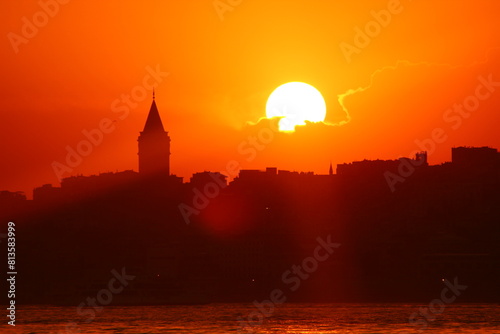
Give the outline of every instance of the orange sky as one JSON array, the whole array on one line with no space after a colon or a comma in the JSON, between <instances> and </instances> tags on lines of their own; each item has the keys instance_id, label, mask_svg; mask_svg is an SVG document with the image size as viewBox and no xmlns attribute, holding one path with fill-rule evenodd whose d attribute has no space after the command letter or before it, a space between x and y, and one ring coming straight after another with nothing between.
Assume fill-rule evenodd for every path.
<instances>
[{"instance_id":1,"label":"orange sky","mask_svg":"<svg viewBox=\"0 0 500 334\"><path fill-rule=\"evenodd\" d=\"M169 1L152 0L64 1L55 8L55 0L29 1L2 1L0 15L2 64L0 134L0 190L25 190L30 197L33 187L48 183L59 184L51 164L55 161L65 164L67 146L75 148L85 137L82 131L98 128L102 119L110 119L112 127L90 154L63 176L132 169L137 170L137 137L143 126L151 103L151 91L141 87L149 70L159 69L161 81L156 89L157 103L166 129L172 137L171 171L188 180L192 173L205 170L224 171L229 160L239 161L242 168L262 168L274 166L284 169L327 173L330 160L334 164L365 159L390 159L408 155L419 148L415 141L428 139L436 127L444 132L429 158L432 164L450 160L450 147L461 145L500 147L499 124L500 88L494 85L500 78L500 31L497 26L500 3L495 0L457 1L393 0L389 1L259 0L220 0L232 9L217 13L213 0ZM342 126L309 125L292 134L274 133L252 153L248 137L258 136L268 124L265 120L253 126L264 115L267 97L277 86L290 81L305 81L321 91L327 103L327 119L330 124L343 122ZM447 109L458 103L473 103L478 90L482 100L466 117ZM136 102L125 117L120 98L135 91ZM358 36L357 27L362 30L369 29L369 41ZM34 23L40 26L30 30L28 26ZM485 88L484 80L494 82ZM346 54L346 47L357 52ZM51 15L42 14L43 6ZM137 95L146 90L146 98Z\"/></svg>"}]
</instances>

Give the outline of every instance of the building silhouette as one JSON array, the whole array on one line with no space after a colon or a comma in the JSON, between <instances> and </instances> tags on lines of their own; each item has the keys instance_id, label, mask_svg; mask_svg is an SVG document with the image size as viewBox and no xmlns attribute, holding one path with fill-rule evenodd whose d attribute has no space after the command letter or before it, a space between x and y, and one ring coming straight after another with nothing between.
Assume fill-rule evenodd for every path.
<instances>
[{"instance_id":1,"label":"building silhouette","mask_svg":"<svg viewBox=\"0 0 500 334\"><path fill-rule=\"evenodd\" d=\"M338 164L336 171L337 175L362 177L383 176L386 171L397 172L402 162L404 162L410 165L420 168L428 167L427 156L427 152L417 152L414 159L405 157L393 160L370 160L356 161L349 163Z\"/></svg>"},{"instance_id":2,"label":"building silhouette","mask_svg":"<svg viewBox=\"0 0 500 334\"><path fill-rule=\"evenodd\" d=\"M143 175L152 175L157 174L166 175L170 175L170 136L164 129L160 115L155 101L155 97L153 92L153 99L151 107L143 130L138 138L139 173Z\"/></svg>"},{"instance_id":3,"label":"building silhouette","mask_svg":"<svg viewBox=\"0 0 500 334\"><path fill-rule=\"evenodd\" d=\"M194 173L190 179L190 183L191 187L200 188L204 188L208 184L215 182L219 187L224 188L227 186L227 176L218 172L209 172L205 171L205 172Z\"/></svg>"},{"instance_id":4,"label":"building silhouette","mask_svg":"<svg viewBox=\"0 0 500 334\"><path fill-rule=\"evenodd\" d=\"M458 166L465 167L469 167L494 168L498 168L500 165L500 154L496 149L488 147L453 147L452 150L452 163Z\"/></svg>"}]
</instances>

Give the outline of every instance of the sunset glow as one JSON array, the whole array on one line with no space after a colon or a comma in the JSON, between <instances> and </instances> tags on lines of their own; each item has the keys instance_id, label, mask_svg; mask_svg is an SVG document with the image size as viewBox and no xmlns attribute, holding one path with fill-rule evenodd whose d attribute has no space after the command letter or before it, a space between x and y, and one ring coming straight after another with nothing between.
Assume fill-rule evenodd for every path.
<instances>
[{"instance_id":1,"label":"sunset glow","mask_svg":"<svg viewBox=\"0 0 500 334\"><path fill-rule=\"evenodd\" d=\"M325 173L331 160L333 164L365 159L391 159L420 149L436 127L446 130L446 141L436 144L429 157L431 163L450 161L450 147L465 145L500 147L500 140L494 127L500 120L498 109L500 94L493 92L466 118L453 111L454 103L461 103L474 93L480 76L500 82L499 52L500 34L496 28L500 2L489 0L470 2L376 1L361 4L347 1L237 1L215 8L212 1L149 1L142 3L115 0L103 2L89 1L63 1L48 14L37 1L12 1L4 3L0 28L4 38L1 44L4 66L1 95L0 132L12 145L4 143L3 152L6 162L0 166L0 189L23 190L30 197L33 188L48 183L59 184L53 162L67 165L62 177L120 170L137 170L137 133L142 130L155 87L158 107L166 130L171 136L172 161L171 172L187 180L199 170L224 171L229 160L241 161L241 168L264 168L268 166ZM311 84L322 94L328 111L323 122L297 127L289 134L278 133L251 162L238 152L238 147L250 136L256 136L270 115L266 105L272 92L283 84L296 81ZM110 119L109 130L87 156L71 166L66 163L66 156L87 138L83 132L99 129L102 119ZM311 121L322 121L319 115Z\"/></svg>"}]
</instances>

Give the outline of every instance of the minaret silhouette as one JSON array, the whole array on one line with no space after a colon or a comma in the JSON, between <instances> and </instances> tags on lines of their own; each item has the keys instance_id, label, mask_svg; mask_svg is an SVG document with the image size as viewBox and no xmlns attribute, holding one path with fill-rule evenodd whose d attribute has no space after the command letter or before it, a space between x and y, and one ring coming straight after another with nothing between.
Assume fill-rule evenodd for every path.
<instances>
[{"instance_id":1,"label":"minaret silhouette","mask_svg":"<svg viewBox=\"0 0 500 334\"><path fill-rule=\"evenodd\" d=\"M329 175L333 175L333 169L332 164L330 161L329 174Z\"/></svg>"},{"instance_id":2,"label":"minaret silhouette","mask_svg":"<svg viewBox=\"0 0 500 334\"><path fill-rule=\"evenodd\" d=\"M139 169L139 173L145 175L158 174L170 176L170 142L171 140L168 134L164 129L155 101L155 94L153 90L153 101L143 130L138 137L138 143Z\"/></svg>"}]
</instances>

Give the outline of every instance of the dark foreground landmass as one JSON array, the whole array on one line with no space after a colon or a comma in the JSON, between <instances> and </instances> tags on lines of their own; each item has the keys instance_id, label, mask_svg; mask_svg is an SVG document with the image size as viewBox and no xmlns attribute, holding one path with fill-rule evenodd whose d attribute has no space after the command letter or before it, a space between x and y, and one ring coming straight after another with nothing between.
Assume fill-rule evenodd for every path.
<instances>
[{"instance_id":1,"label":"dark foreground landmass","mask_svg":"<svg viewBox=\"0 0 500 334\"><path fill-rule=\"evenodd\" d=\"M280 171L272 168L265 171L244 171L228 186L223 175L216 173L198 173L188 184L173 176L144 177L132 171L64 179L60 188L46 186L35 189L34 200L26 200L21 194L2 192L0 200L2 234L9 220L16 223L17 303L49 303L78 305L89 297L100 297L101 301L112 295L114 304L179 304L263 300L281 291L288 301L335 302L354 301L428 301L439 297L446 281L467 286L460 294L459 301L500 302L500 157L496 150L484 148L456 148L453 153L453 162L429 167L426 161L407 159L391 161L366 161L338 166L335 175L318 175Z\"/></svg>"}]
</instances>

